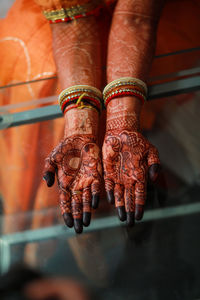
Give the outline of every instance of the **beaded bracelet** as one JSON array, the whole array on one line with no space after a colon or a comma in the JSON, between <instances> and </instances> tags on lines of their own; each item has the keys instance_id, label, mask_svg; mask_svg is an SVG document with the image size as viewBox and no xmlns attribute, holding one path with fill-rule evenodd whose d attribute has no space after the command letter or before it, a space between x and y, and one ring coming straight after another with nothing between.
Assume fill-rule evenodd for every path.
<instances>
[{"instance_id":1,"label":"beaded bracelet","mask_svg":"<svg viewBox=\"0 0 200 300\"><path fill-rule=\"evenodd\" d=\"M130 77L123 77L113 81L106 86L103 91L103 93L104 103L106 107L108 104L113 98L127 96L135 96L140 99L143 104L146 99L147 91L147 87L145 83L139 79Z\"/></svg>"}]
</instances>

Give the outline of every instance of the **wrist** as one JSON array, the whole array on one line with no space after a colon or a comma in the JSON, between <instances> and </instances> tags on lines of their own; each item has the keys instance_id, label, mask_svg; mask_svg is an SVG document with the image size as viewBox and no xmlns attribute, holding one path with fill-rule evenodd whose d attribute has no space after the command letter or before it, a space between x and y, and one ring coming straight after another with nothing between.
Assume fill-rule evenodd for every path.
<instances>
[{"instance_id":1,"label":"wrist","mask_svg":"<svg viewBox=\"0 0 200 300\"><path fill-rule=\"evenodd\" d=\"M99 115L97 111L89 108L80 109L78 108L73 108L66 112L64 118L65 120L64 137L65 138L69 137L73 135L91 135L97 139L98 131Z\"/></svg>"},{"instance_id":2,"label":"wrist","mask_svg":"<svg viewBox=\"0 0 200 300\"><path fill-rule=\"evenodd\" d=\"M113 131L125 130L132 131L140 131L140 116L142 108L142 104L140 100L136 97L132 97L126 96L127 97L116 98L111 101L110 102L107 107L107 115L106 130L107 132L112 130Z\"/></svg>"}]
</instances>

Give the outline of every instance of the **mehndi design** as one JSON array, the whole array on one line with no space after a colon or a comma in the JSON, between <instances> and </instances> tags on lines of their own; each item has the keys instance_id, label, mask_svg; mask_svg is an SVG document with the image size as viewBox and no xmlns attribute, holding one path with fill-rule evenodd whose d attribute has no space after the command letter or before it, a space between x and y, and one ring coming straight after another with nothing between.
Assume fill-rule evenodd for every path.
<instances>
[{"instance_id":1,"label":"mehndi design","mask_svg":"<svg viewBox=\"0 0 200 300\"><path fill-rule=\"evenodd\" d=\"M146 193L146 185L148 170L152 180L155 180L160 162L157 149L137 131L132 131L125 129L114 129L108 120L107 125L107 131L104 142L103 149L103 157L104 171L105 187L110 204L115 202L119 217L121 221L127 220L128 225L134 225L134 218L140 220L143 215Z\"/></svg>"},{"instance_id":2,"label":"mehndi design","mask_svg":"<svg viewBox=\"0 0 200 300\"><path fill-rule=\"evenodd\" d=\"M59 195L61 212L67 226L70 227L74 226L76 232L81 234L83 226L88 226L91 218L91 208L97 208L99 199L101 177L102 173L102 169L100 155L100 151L96 143L95 138L91 135L77 135L68 137L61 142L51 153L48 157L45 162L44 178L46 181L48 186L52 186L54 182L55 172L57 175L59 190Z\"/></svg>"}]
</instances>

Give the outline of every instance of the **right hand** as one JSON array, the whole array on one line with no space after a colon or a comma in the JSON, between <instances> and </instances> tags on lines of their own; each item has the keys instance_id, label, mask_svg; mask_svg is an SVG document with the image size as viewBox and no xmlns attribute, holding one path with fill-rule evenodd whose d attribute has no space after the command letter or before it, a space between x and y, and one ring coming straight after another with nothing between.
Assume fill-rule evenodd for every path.
<instances>
[{"instance_id":1,"label":"right hand","mask_svg":"<svg viewBox=\"0 0 200 300\"><path fill-rule=\"evenodd\" d=\"M68 227L72 227L74 224L74 228L77 233L81 233L83 229L83 225L87 227L90 223L91 215L91 208L97 208L99 200L100 186L102 174L102 168L99 148L96 144L95 136L83 134L81 135L75 135L65 138L50 154L46 159L43 178L45 179L48 187L52 186L54 184L55 174L57 175L59 194L59 199L61 211L65 222Z\"/></svg>"}]
</instances>

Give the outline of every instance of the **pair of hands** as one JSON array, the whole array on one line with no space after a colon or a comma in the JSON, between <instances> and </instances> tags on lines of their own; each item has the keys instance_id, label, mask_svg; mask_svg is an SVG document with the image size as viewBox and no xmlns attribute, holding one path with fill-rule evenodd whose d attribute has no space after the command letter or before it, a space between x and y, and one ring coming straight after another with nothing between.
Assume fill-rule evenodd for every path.
<instances>
[{"instance_id":1,"label":"pair of hands","mask_svg":"<svg viewBox=\"0 0 200 300\"><path fill-rule=\"evenodd\" d=\"M81 233L83 229L83 225L87 227L90 223L92 208L96 209L98 207L100 190L101 189L102 173L101 152L96 143L95 137L91 135L85 134L68 137L61 141L59 145L52 151L45 161L44 177L49 187L54 184L55 174L57 175L59 191L59 201L62 214L65 222L68 227L73 227L77 233ZM146 186L148 174L151 180L155 180L157 176L160 162L157 149L146 139L139 132L123 130L111 130L106 133L103 146L103 160L105 187L109 203L115 203L120 221L126 221L129 226L133 225L135 219L140 220L143 215L146 193Z\"/></svg>"}]
</instances>

